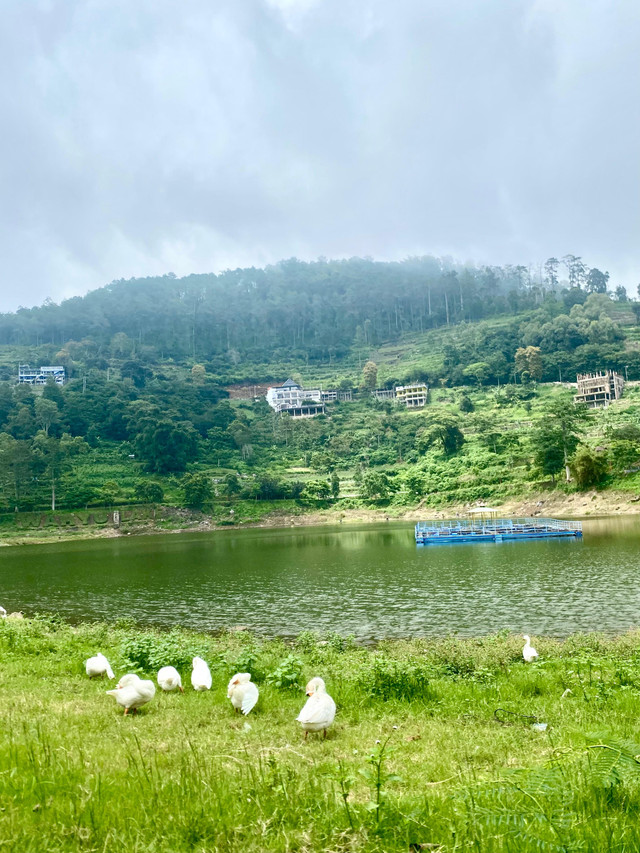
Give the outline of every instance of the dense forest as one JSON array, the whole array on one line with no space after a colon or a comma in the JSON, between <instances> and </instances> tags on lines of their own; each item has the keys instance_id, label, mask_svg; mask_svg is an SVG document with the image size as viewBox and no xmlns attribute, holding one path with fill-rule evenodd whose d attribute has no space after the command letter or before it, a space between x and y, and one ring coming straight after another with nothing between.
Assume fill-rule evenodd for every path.
<instances>
[{"instance_id":1,"label":"dense forest","mask_svg":"<svg viewBox=\"0 0 640 853\"><path fill-rule=\"evenodd\" d=\"M557 432L538 429L558 401L537 383L575 380L576 372L613 368L633 379L640 378L638 307L621 287L608 293L608 275L569 255L561 263L552 258L535 273L525 266L480 268L428 257L387 264L359 259L306 263L290 260L271 267L176 279L173 275L114 283L84 296L0 316L0 511L38 507L168 501L196 508L217 500L352 499L414 501L427 497L462 501L495 496L562 472L568 457L587 447L580 436L587 427L571 424L572 441L560 447ZM281 381L292 372L309 388L314 382L354 389L354 402L328 405L326 415L305 422L274 414L261 395L229 400L230 385ZM633 407L613 440L607 463L597 460L598 480L630 470L639 454ZM432 389L427 409L411 412L372 399L369 390L415 380L426 381ZM69 380L63 388L51 383L42 390L15 384L16 363L64 364Z\"/></svg>"},{"instance_id":2,"label":"dense forest","mask_svg":"<svg viewBox=\"0 0 640 853\"><path fill-rule=\"evenodd\" d=\"M82 345L83 360L87 366L104 366L104 357L131 354L154 359L172 358L211 361L215 373L226 368L228 361L266 363L287 356L306 364L344 357L354 348L367 349L405 334L542 308L538 320L542 324L584 302L589 293L607 293L608 274L586 267L579 257L567 256L563 264L552 258L536 272L525 266L477 267L431 257L414 258L395 264L362 259L305 263L292 259L264 269L240 269L216 275L192 275L178 280L174 275L114 282L84 296L0 315L0 344L37 347L45 343L59 348ZM568 329L561 343L563 349L592 341L587 334ZM615 290L616 300L626 301L624 287ZM561 282L560 270L566 268L568 278Z\"/></svg>"}]
</instances>

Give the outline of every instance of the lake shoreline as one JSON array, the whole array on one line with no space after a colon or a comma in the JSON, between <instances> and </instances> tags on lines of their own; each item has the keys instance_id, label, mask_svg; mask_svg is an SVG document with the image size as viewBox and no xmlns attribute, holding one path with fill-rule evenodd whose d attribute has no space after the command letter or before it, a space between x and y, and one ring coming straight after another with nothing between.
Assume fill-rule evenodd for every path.
<instances>
[{"instance_id":1,"label":"lake shoreline","mask_svg":"<svg viewBox=\"0 0 640 853\"><path fill-rule=\"evenodd\" d=\"M128 523L123 521L119 527L83 528L52 528L35 530L31 533L20 529L3 530L0 547L128 536L176 534L230 530L333 526L390 522L412 522L465 517L471 505L459 504L437 509L419 503L414 507L376 507L309 509L300 506L300 513L288 510L271 512L259 520L220 524L207 514L180 509L176 511L176 525L171 527L161 526L153 521ZM640 496L632 493L591 491L582 493L541 492L522 497L512 497L497 505L500 514L509 517L535 517L588 518L619 516L631 516L640 514Z\"/></svg>"}]
</instances>

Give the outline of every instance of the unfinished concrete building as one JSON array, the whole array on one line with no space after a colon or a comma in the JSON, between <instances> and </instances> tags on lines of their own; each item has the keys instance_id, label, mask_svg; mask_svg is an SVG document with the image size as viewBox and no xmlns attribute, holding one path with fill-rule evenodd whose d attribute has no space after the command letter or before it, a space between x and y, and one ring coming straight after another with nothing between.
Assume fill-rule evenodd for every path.
<instances>
[{"instance_id":1,"label":"unfinished concrete building","mask_svg":"<svg viewBox=\"0 0 640 853\"><path fill-rule=\"evenodd\" d=\"M578 374L577 379L578 392L574 397L574 403L581 403L586 405L590 408L605 407L622 396L624 384L623 377L614 371L606 369L606 371L587 374Z\"/></svg>"}]
</instances>

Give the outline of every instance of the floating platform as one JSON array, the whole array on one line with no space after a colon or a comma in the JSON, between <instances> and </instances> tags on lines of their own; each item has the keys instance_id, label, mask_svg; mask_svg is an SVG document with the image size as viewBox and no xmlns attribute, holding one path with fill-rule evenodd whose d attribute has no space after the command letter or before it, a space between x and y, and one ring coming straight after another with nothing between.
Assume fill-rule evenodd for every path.
<instances>
[{"instance_id":1,"label":"floating platform","mask_svg":"<svg viewBox=\"0 0 640 853\"><path fill-rule=\"evenodd\" d=\"M473 518L469 520L449 520L426 522L420 522L415 525L415 537L417 545L480 542L495 542L555 538L582 538L582 523L577 521L568 521L549 518L523 518L515 519L493 518Z\"/></svg>"}]
</instances>

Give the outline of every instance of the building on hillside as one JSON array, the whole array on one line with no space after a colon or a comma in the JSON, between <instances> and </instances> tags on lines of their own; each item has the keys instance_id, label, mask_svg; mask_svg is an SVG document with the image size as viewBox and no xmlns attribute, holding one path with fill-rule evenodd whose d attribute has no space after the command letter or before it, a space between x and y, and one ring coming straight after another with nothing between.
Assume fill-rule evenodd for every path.
<instances>
[{"instance_id":1,"label":"building on hillside","mask_svg":"<svg viewBox=\"0 0 640 853\"><path fill-rule=\"evenodd\" d=\"M424 407L427 402L428 386L423 383L417 383L412 385L400 386L395 387L396 397L396 402L403 404L408 408L419 407Z\"/></svg>"},{"instance_id":2,"label":"building on hillside","mask_svg":"<svg viewBox=\"0 0 640 853\"><path fill-rule=\"evenodd\" d=\"M323 392L318 389L304 389L292 380L288 379L280 386L269 387L265 396L268 403L276 413L286 412L293 417L310 417L324 412Z\"/></svg>"},{"instance_id":3,"label":"building on hillside","mask_svg":"<svg viewBox=\"0 0 640 853\"><path fill-rule=\"evenodd\" d=\"M64 366L42 366L38 369L32 369L27 365L19 365L18 370L18 384L28 384L36 386L43 386L47 384L48 379L52 378L56 384L63 385L66 379Z\"/></svg>"},{"instance_id":4,"label":"building on hillside","mask_svg":"<svg viewBox=\"0 0 640 853\"><path fill-rule=\"evenodd\" d=\"M390 389L375 389L370 393L378 400L384 400L388 399L395 400L396 395L395 388Z\"/></svg>"},{"instance_id":5,"label":"building on hillside","mask_svg":"<svg viewBox=\"0 0 640 853\"><path fill-rule=\"evenodd\" d=\"M590 408L605 407L622 396L625 381L621 375L611 370L600 372L577 375L577 388L578 392L574 397L574 403L581 403L586 405Z\"/></svg>"},{"instance_id":6,"label":"building on hillside","mask_svg":"<svg viewBox=\"0 0 640 853\"><path fill-rule=\"evenodd\" d=\"M374 397L379 400L393 400L399 404L404 405L408 408L419 407L423 407L427 404L428 386L422 382L409 385L401 386L397 386L392 389L377 389L371 392Z\"/></svg>"}]
</instances>

